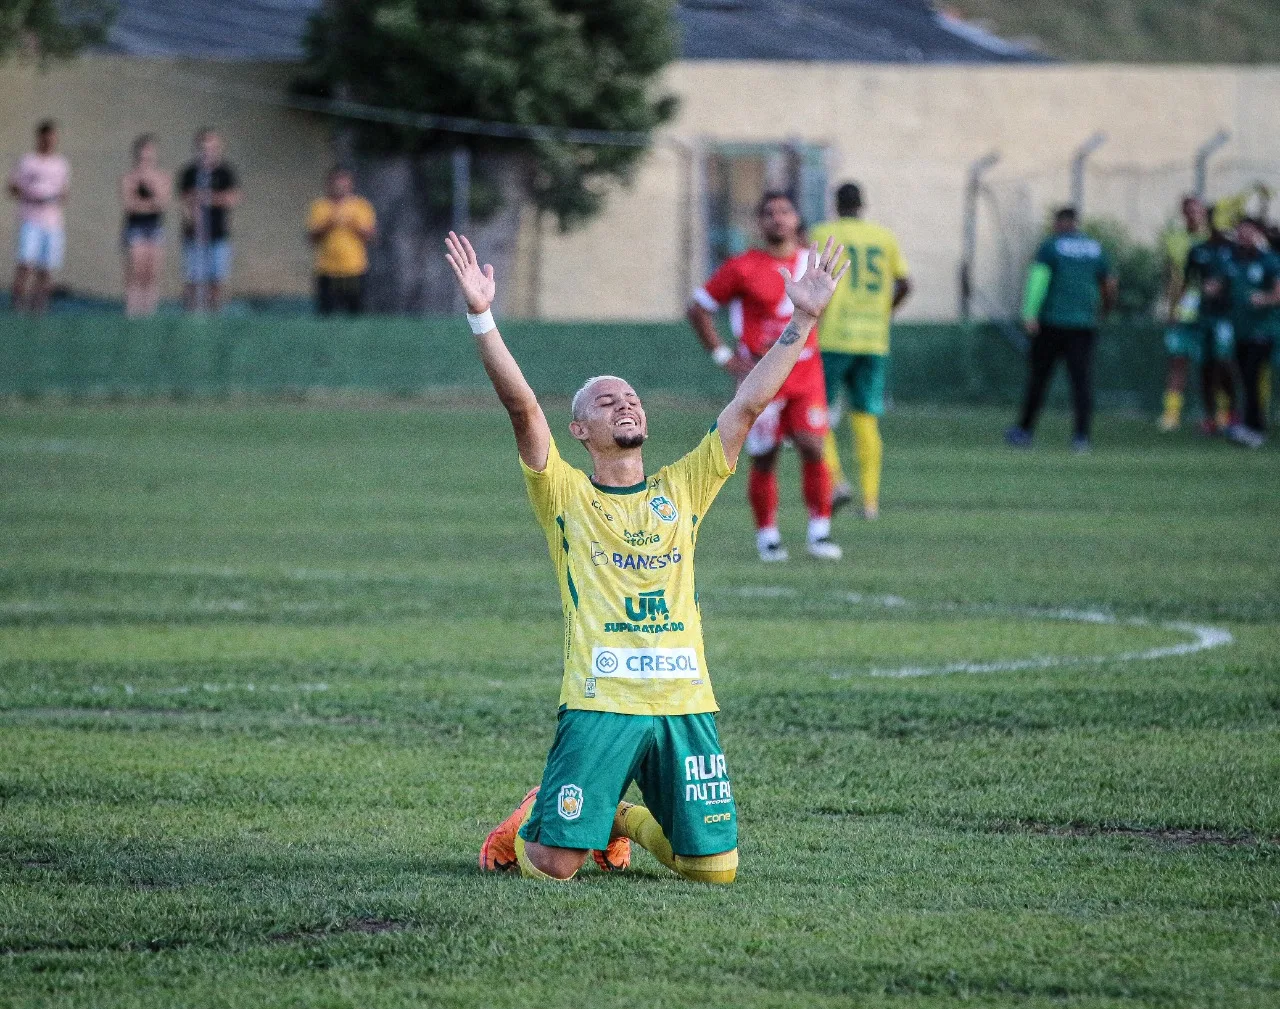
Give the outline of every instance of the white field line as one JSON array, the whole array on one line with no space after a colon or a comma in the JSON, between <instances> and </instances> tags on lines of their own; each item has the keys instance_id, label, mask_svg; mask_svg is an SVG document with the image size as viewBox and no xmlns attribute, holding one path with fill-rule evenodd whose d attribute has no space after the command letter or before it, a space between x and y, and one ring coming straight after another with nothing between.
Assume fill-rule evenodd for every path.
<instances>
[{"instance_id":1,"label":"white field line","mask_svg":"<svg viewBox=\"0 0 1280 1009\"><path fill-rule=\"evenodd\" d=\"M1232 644L1235 638L1225 629L1183 622L1159 622L1155 627L1192 636L1190 640L1171 645L1105 655L1083 656L1044 656L985 662L956 662L934 666L909 666L884 669L876 667L861 673L839 671L830 673L831 679L844 679L859 675L892 678L907 678L958 673L993 673L1122 662L1152 661L1189 655ZM896 595L866 595L855 592L837 592L835 597L854 606L997 615L1033 620L1055 620L1080 623L1137 626L1153 626L1152 622L1141 618L1120 619L1103 609L1013 607L996 604L917 604ZM799 590L785 586L745 586L731 592L742 598L773 599L800 598ZM301 580L374 580L379 577L352 572L294 569L284 575ZM220 692L224 690L255 690L254 684L205 684L151 689L147 693ZM24 602L0 603L0 612L53 612L72 609L60 603ZM247 606L242 600L196 601L191 608L206 612L239 611ZM248 573L231 569L186 568L185 572L238 577ZM289 685L282 689L308 692L329 690L328 683ZM311 609L320 605L303 603L281 608ZM135 693L131 685L121 685L127 694ZM95 686L94 693L111 689ZM282 687L272 686L266 689L277 691Z\"/></svg>"},{"instance_id":2,"label":"white field line","mask_svg":"<svg viewBox=\"0 0 1280 1009\"><path fill-rule=\"evenodd\" d=\"M1193 654L1230 644L1235 639L1226 629L1180 623L1161 623L1159 627L1191 634L1194 639L1172 645L1106 655L1084 656L1047 656L1024 659L987 662L962 662L930 667L910 666L893 669L870 669L865 675L880 677L903 678L960 673L991 673L1134 661L1150 661ZM843 673L831 673L833 679L847 678L855 674Z\"/></svg>"},{"instance_id":3,"label":"white field line","mask_svg":"<svg viewBox=\"0 0 1280 1009\"><path fill-rule=\"evenodd\" d=\"M1233 634L1222 628L1176 621L1153 624L1162 629L1192 636L1190 640L1171 645L1105 655L1083 656L1044 656L985 662L957 662L934 666L909 666L894 668L873 668L862 673L831 672L831 679L845 679L860 675L893 678L906 678L959 673L993 673L1122 662L1151 661L1194 654L1234 643ZM852 593L836 593L837 598L854 605L864 605L890 609L909 607L918 609L998 615L1034 620L1039 619L1091 624L1134 626L1153 626L1152 622L1142 618L1120 619L1108 611L1096 609L1014 607L992 604L916 604L894 595L870 596ZM801 594L793 588L760 586L739 588L734 594L747 598L796 598Z\"/></svg>"}]
</instances>

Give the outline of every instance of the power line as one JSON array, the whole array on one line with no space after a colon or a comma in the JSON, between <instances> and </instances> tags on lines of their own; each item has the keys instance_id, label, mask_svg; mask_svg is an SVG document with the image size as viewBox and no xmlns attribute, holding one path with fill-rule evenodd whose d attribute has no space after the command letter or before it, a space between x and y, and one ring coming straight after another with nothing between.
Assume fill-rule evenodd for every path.
<instances>
[{"instance_id":1,"label":"power line","mask_svg":"<svg viewBox=\"0 0 1280 1009\"><path fill-rule=\"evenodd\" d=\"M273 90L245 85L229 85L209 78L181 75L183 84L204 92L225 93L247 101L361 121L382 123L410 128L507 139L547 140L596 146L649 147L653 141L652 134L642 131L623 131L544 126L497 122L396 109L356 102L295 95L285 95Z\"/></svg>"}]
</instances>

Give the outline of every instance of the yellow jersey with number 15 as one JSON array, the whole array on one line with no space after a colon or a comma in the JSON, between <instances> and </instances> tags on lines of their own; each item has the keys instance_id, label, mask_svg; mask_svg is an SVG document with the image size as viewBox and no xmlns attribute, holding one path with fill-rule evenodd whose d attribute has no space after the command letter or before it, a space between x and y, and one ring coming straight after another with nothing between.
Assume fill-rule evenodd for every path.
<instances>
[{"instance_id":1,"label":"yellow jersey with number 15","mask_svg":"<svg viewBox=\"0 0 1280 1009\"><path fill-rule=\"evenodd\" d=\"M828 237L845 246L849 264L848 272L837 288L819 323L819 346L821 350L854 354L888 355L895 281L908 277L908 266L894 235L883 226L856 218L840 218L834 221L821 223L811 229L810 238L822 249Z\"/></svg>"},{"instance_id":2,"label":"yellow jersey with number 15","mask_svg":"<svg viewBox=\"0 0 1280 1009\"><path fill-rule=\"evenodd\" d=\"M563 461L552 439L546 469L538 472L521 463L534 514L545 532L558 579L564 618L564 668L560 704L566 708L646 715L676 715L717 711L706 663L693 567L697 536L707 509L733 470L727 462L719 433L713 428L693 451L632 487L597 486L585 473Z\"/></svg>"}]
</instances>

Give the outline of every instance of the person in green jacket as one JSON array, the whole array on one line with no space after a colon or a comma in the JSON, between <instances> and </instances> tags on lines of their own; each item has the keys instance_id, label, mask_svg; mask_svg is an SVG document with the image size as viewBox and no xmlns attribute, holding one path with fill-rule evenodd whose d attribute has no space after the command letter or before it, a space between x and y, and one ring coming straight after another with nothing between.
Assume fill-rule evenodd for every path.
<instances>
[{"instance_id":1,"label":"person in green jacket","mask_svg":"<svg viewBox=\"0 0 1280 1009\"><path fill-rule=\"evenodd\" d=\"M1266 424L1262 385L1263 375L1271 358L1276 308L1280 306L1280 259L1267 243L1265 221L1245 217L1237 226L1233 253L1229 267L1230 315L1235 335L1235 353L1243 389L1244 411L1243 422L1229 426L1224 432L1230 440L1250 448L1258 448L1264 443Z\"/></svg>"},{"instance_id":2,"label":"person in green jacket","mask_svg":"<svg viewBox=\"0 0 1280 1009\"><path fill-rule=\"evenodd\" d=\"M1119 285L1100 243L1081 232L1075 207L1063 207L1054 214L1053 232L1041 245L1027 277L1022 314L1024 326L1031 340L1029 355L1029 379L1019 423L1006 431L1006 442L1017 447L1030 447L1034 430L1058 358L1065 358L1071 384L1074 416L1073 449L1086 453L1090 447L1092 408L1092 357L1098 321L1114 307Z\"/></svg>"}]
</instances>

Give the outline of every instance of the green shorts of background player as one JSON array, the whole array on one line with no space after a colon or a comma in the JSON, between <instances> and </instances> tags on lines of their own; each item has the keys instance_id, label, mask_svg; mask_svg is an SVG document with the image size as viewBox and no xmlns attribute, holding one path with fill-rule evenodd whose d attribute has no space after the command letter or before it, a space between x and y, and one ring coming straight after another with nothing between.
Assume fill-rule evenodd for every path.
<instances>
[{"instance_id":1,"label":"green shorts of background player","mask_svg":"<svg viewBox=\"0 0 1280 1009\"><path fill-rule=\"evenodd\" d=\"M888 371L888 356L876 354L857 354L823 351L822 356L827 402L832 418L824 449L824 457L836 486L836 497L847 501L849 492L840 459L834 434L837 406L842 396L849 410L863 498L864 515L870 519L878 516L883 453L883 445L879 430L878 418L883 415Z\"/></svg>"},{"instance_id":2,"label":"green shorts of background player","mask_svg":"<svg viewBox=\"0 0 1280 1009\"><path fill-rule=\"evenodd\" d=\"M1180 322L1172 325L1165 332L1164 343L1169 362L1163 406L1159 427L1164 432L1175 431L1180 424L1189 370L1192 364L1201 369L1206 418L1213 418L1220 414L1229 413L1229 365L1234 353L1233 329L1229 320L1213 317L1205 317L1197 321ZM1226 402L1219 403L1220 394L1225 393Z\"/></svg>"},{"instance_id":3,"label":"green shorts of background player","mask_svg":"<svg viewBox=\"0 0 1280 1009\"><path fill-rule=\"evenodd\" d=\"M612 839L645 829L645 807L662 830L636 839L666 865L687 878L714 883L726 868L709 864L709 857L737 849L737 817L728 772L712 713L654 716L580 710L563 710L538 793L516 843L517 855L524 841L557 847L607 852ZM636 782L645 801L644 808L621 802L631 782Z\"/></svg>"}]
</instances>

